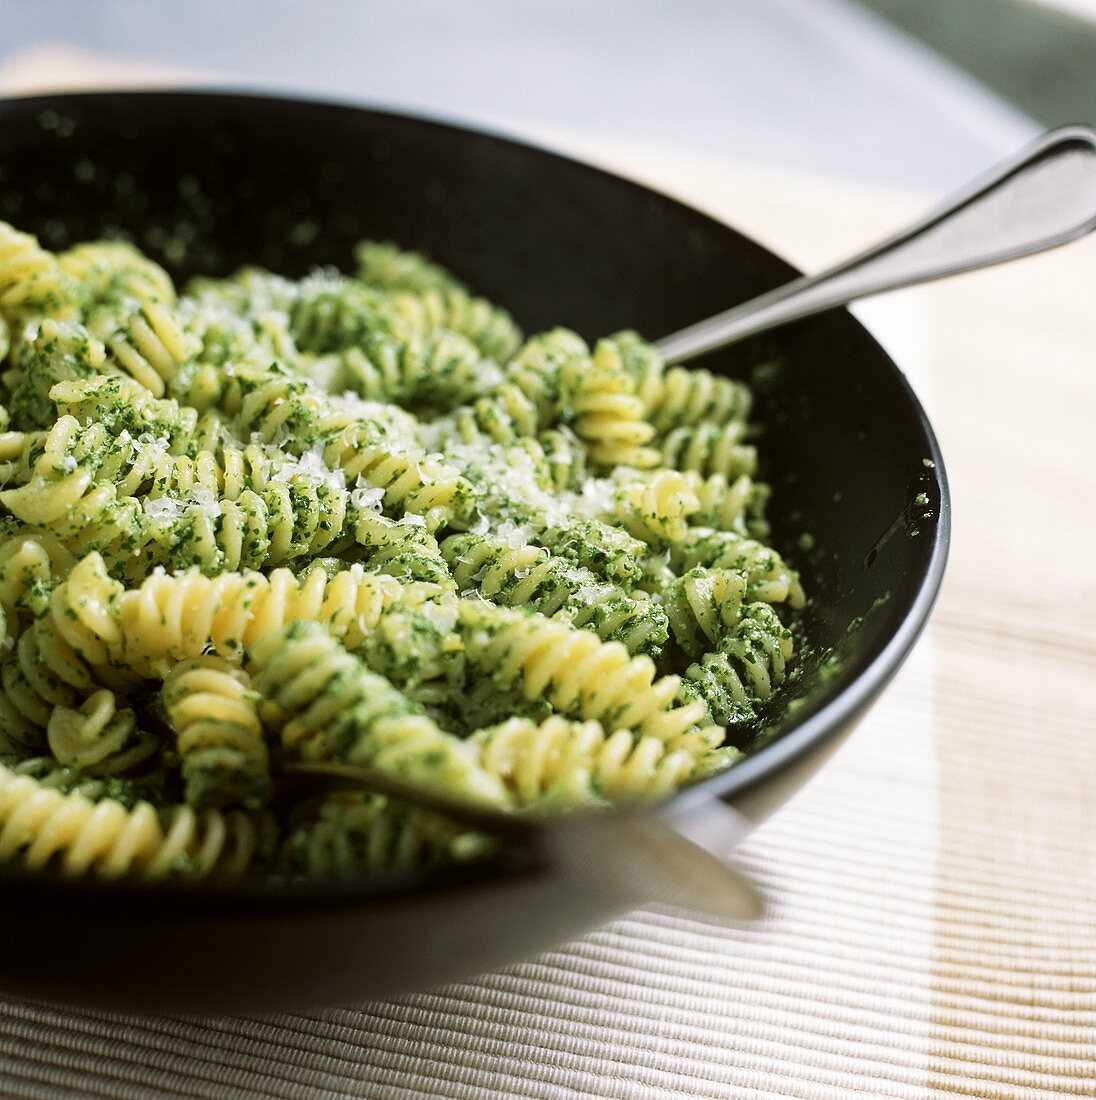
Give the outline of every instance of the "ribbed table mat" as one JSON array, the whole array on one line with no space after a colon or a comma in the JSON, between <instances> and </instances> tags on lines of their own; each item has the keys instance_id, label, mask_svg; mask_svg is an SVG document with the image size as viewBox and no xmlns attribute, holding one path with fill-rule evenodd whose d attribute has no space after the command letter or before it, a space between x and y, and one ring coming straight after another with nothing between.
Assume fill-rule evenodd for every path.
<instances>
[{"instance_id":1,"label":"ribbed table mat","mask_svg":"<svg viewBox=\"0 0 1096 1100\"><path fill-rule=\"evenodd\" d=\"M871 1080L875 1096L919 1096L926 1077L932 928L931 741L909 736L900 698L917 710L930 683L924 669L911 668L886 709L843 752L840 762L790 809L776 817L742 852L744 862L774 900L773 915L757 928L724 927L703 918L669 910L645 910L529 962L471 982L390 1002L302 1015L192 1022L126 1018L0 1001L0 1087L17 1096L315 1096L726 1097L733 1084L758 1097L842 1097ZM887 773L902 777L898 804ZM886 1083L878 1078L881 1057L889 1063Z\"/></svg>"},{"instance_id":2,"label":"ribbed table mat","mask_svg":"<svg viewBox=\"0 0 1096 1100\"><path fill-rule=\"evenodd\" d=\"M773 899L772 914L756 926L728 926L680 911L644 910L530 961L472 981L387 1002L301 1015L192 1021L123 1017L0 1001L0 1092L11 1097L804 1097L1096 1097L1096 437L1095 320L1096 248L1086 245L872 304L863 311L914 378L938 426L954 490L955 538L949 573L934 625L887 695L821 776L741 847L740 858ZM829 260L918 209L910 197L855 193L845 187L764 174L663 150L612 148L572 137L576 145L690 197L808 264ZM49 72L57 58L21 60L18 80ZM97 69L67 56L66 71L91 82Z\"/></svg>"}]
</instances>

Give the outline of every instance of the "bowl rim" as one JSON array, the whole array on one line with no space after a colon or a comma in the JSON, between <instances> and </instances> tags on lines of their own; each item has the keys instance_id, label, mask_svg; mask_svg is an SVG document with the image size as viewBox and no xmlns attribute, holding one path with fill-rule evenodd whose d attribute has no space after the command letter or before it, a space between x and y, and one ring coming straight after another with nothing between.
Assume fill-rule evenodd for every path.
<instances>
[{"instance_id":1,"label":"bowl rim","mask_svg":"<svg viewBox=\"0 0 1096 1100\"><path fill-rule=\"evenodd\" d=\"M859 319L844 308L836 310L874 344L899 387L926 446L925 462L937 495L929 556L912 602L896 629L834 697L769 743L729 769L682 790L660 805L673 814L715 797L727 803L775 778L848 727L895 675L925 627L941 588L951 536L951 502L947 473L937 437L921 403L901 368ZM85 902L97 898L110 906L134 899L146 908L158 898L169 899L172 912L184 917L190 910L207 911L209 904L247 910L256 905L290 912L322 902L338 906L388 902L542 871L536 851L506 848L496 859L452 867L391 871L340 880L307 880L299 883L137 882L132 880L68 879L8 869L0 871L2 888L36 900L59 901L78 891ZM363 114L405 125L481 138L569 164L570 169L608 178L615 184L652 196L722 232L731 232L785 265L793 277L802 273L784 257L713 214L649 184L517 134L455 114L398 110L364 101L317 95L287 94L263 86L209 84L66 91L0 98L0 128L8 108L62 109L65 102L172 99L216 99Z\"/></svg>"}]
</instances>

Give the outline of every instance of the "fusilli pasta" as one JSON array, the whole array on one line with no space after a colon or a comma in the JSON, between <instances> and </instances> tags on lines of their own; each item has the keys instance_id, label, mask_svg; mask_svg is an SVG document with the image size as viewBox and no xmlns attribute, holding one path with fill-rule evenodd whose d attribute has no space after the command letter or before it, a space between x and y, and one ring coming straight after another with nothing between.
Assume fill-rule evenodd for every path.
<instances>
[{"instance_id":1,"label":"fusilli pasta","mask_svg":"<svg viewBox=\"0 0 1096 1100\"><path fill-rule=\"evenodd\" d=\"M188 802L199 809L237 804L256 809L267 801L270 786L267 750L259 710L259 696L246 673L219 657L207 656L182 661L173 667L164 680L161 694L167 717L175 732L177 749Z\"/></svg>"},{"instance_id":2,"label":"fusilli pasta","mask_svg":"<svg viewBox=\"0 0 1096 1100\"><path fill-rule=\"evenodd\" d=\"M268 822L237 812L226 815L214 810L199 814L184 804L158 810L143 800L131 808L108 796L94 800L77 791L66 793L49 787L29 775L19 775L0 764L0 863L14 863L33 871L55 864L62 873L71 877L90 873L109 878L129 874L150 880L170 876L239 878L263 851L271 830Z\"/></svg>"},{"instance_id":3,"label":"fusilli pasta","mask_svg":"<svg viewBox=\"0 0 1096 1100\"><path fill-rule=\"evenodd\" d=\"M440 816L406 807L379 796L345 794L326 798L290 830L279 853L279 864L284 873L314 876L349 876L365 872L463 861L486 854L493 847L487 838L464 830Z\"/></svg>"},{"instance_id":4,"label":"fusilli pasta","mask_svg":"<svg viewBox=\"0 0 1096 1100\"><path fill-rule=\"evenodd\" d=\"M297 622L281 633L267 634L255 645L253 653L257 687L288 716L280 735L285 749L313 759L331 756L459 793L470 799L500 805L506 802L500 784L481 768L471 745L440 729L386 679L370 670L316 624Z\"/></svg>"},{"instance_id":5,"label":"fusilli pasta","mask_svg":"<svg viewBox=\"0 0 1096 1100\"><path fill-rule=\"evenodd\" d=\"M296 280L254 268L176 288L168 273L129 243L83 242L55 255L28 234L0 222L0 863L70 875L128 876L351 875L479 858L495 843L441 817L378 795L348 793L293 800L277 769L293 759L344 761L510 813L657 800L733 764L746 737L766 715L793 659L793 628L807 599L796 572L768 539L749 387L707 371L665 366L656 348L631 330L590 342L563 327L525 337L512 317L427 257L379 241L359 244L355 276L323 268Z\"/></svg>"},{"instance_id":6,"label":"fusilli pasta","mask_svg":"<svg viewBox=\"0 0 1096 1100\"><path fill-rule=\"evenodd\" d=\"M688 745L669 746L657 737L637 737L623 728L608 736L598 721L571 721L556 715L538 723L515 717L495 727L477 732L472 739L481 749L484 766L504 780L518 805L557 804L567 806L613 802L651 801L668 796L686 781L722 769L739 754L733 749L711 749L699 755Z\"/></svg>"}]
</instances>

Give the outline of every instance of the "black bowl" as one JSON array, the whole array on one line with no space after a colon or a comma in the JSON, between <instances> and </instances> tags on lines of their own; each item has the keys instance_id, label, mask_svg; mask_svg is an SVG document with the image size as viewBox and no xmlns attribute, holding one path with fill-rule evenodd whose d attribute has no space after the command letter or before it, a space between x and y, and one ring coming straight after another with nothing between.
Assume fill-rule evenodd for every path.
<instances>
[{"instance_id":1,"label":"black bowl","mask_svg":"<svg viewBox=\"0 0 1096 1100\"><path fill-rule=\"evenodd\" d=\"M526 144L434 122L348 106L238 94L145 92L54 96L0 102L0 216L54 247L104 235L127 235L181 278L256 263L297 276L318 264L347 267L354 242L371 236L425 251L512 312L528 332L563 324L590 338L628 327L655 338L781 284L799 272L732 228L653 190ZM4 875L0 880L0 935L11 947L0 960L0 989L24 995L121 1007L206 1011L342 1002L428 985L520 958L611 916L614 899L581 892L537 853L514 849L490 864L426 873L401 873L335 884L153 887ZM942 578L947 549L949 504L943 465L931 427L901 372L849 313L836 311L712 357L704 366L755 380L776 542L802 570L812 600L803 622L806 644L800 666L740 765L677 796L680 802L718 797L756 819L798 788L889 681L925 624Z\"/></svg>"}]
</instances>

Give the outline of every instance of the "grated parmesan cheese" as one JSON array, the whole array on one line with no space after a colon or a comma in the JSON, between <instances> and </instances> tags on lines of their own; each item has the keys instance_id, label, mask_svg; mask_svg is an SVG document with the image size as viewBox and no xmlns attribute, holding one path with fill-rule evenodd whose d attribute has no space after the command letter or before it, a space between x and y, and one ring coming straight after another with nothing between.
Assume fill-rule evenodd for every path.
<instances>
[{"instance_id":1,"label":"grated parmesan cheese","mask_svg":"<svg viewBox=\"0 0 1096 1100\"><path fill-rule=\"evenodd\" d=\"M382 511L382 504L384 496L383 488L365 487L360 487L350 491L350 501L356 508L378 512Z\"/></svg>"}]
</instances>

